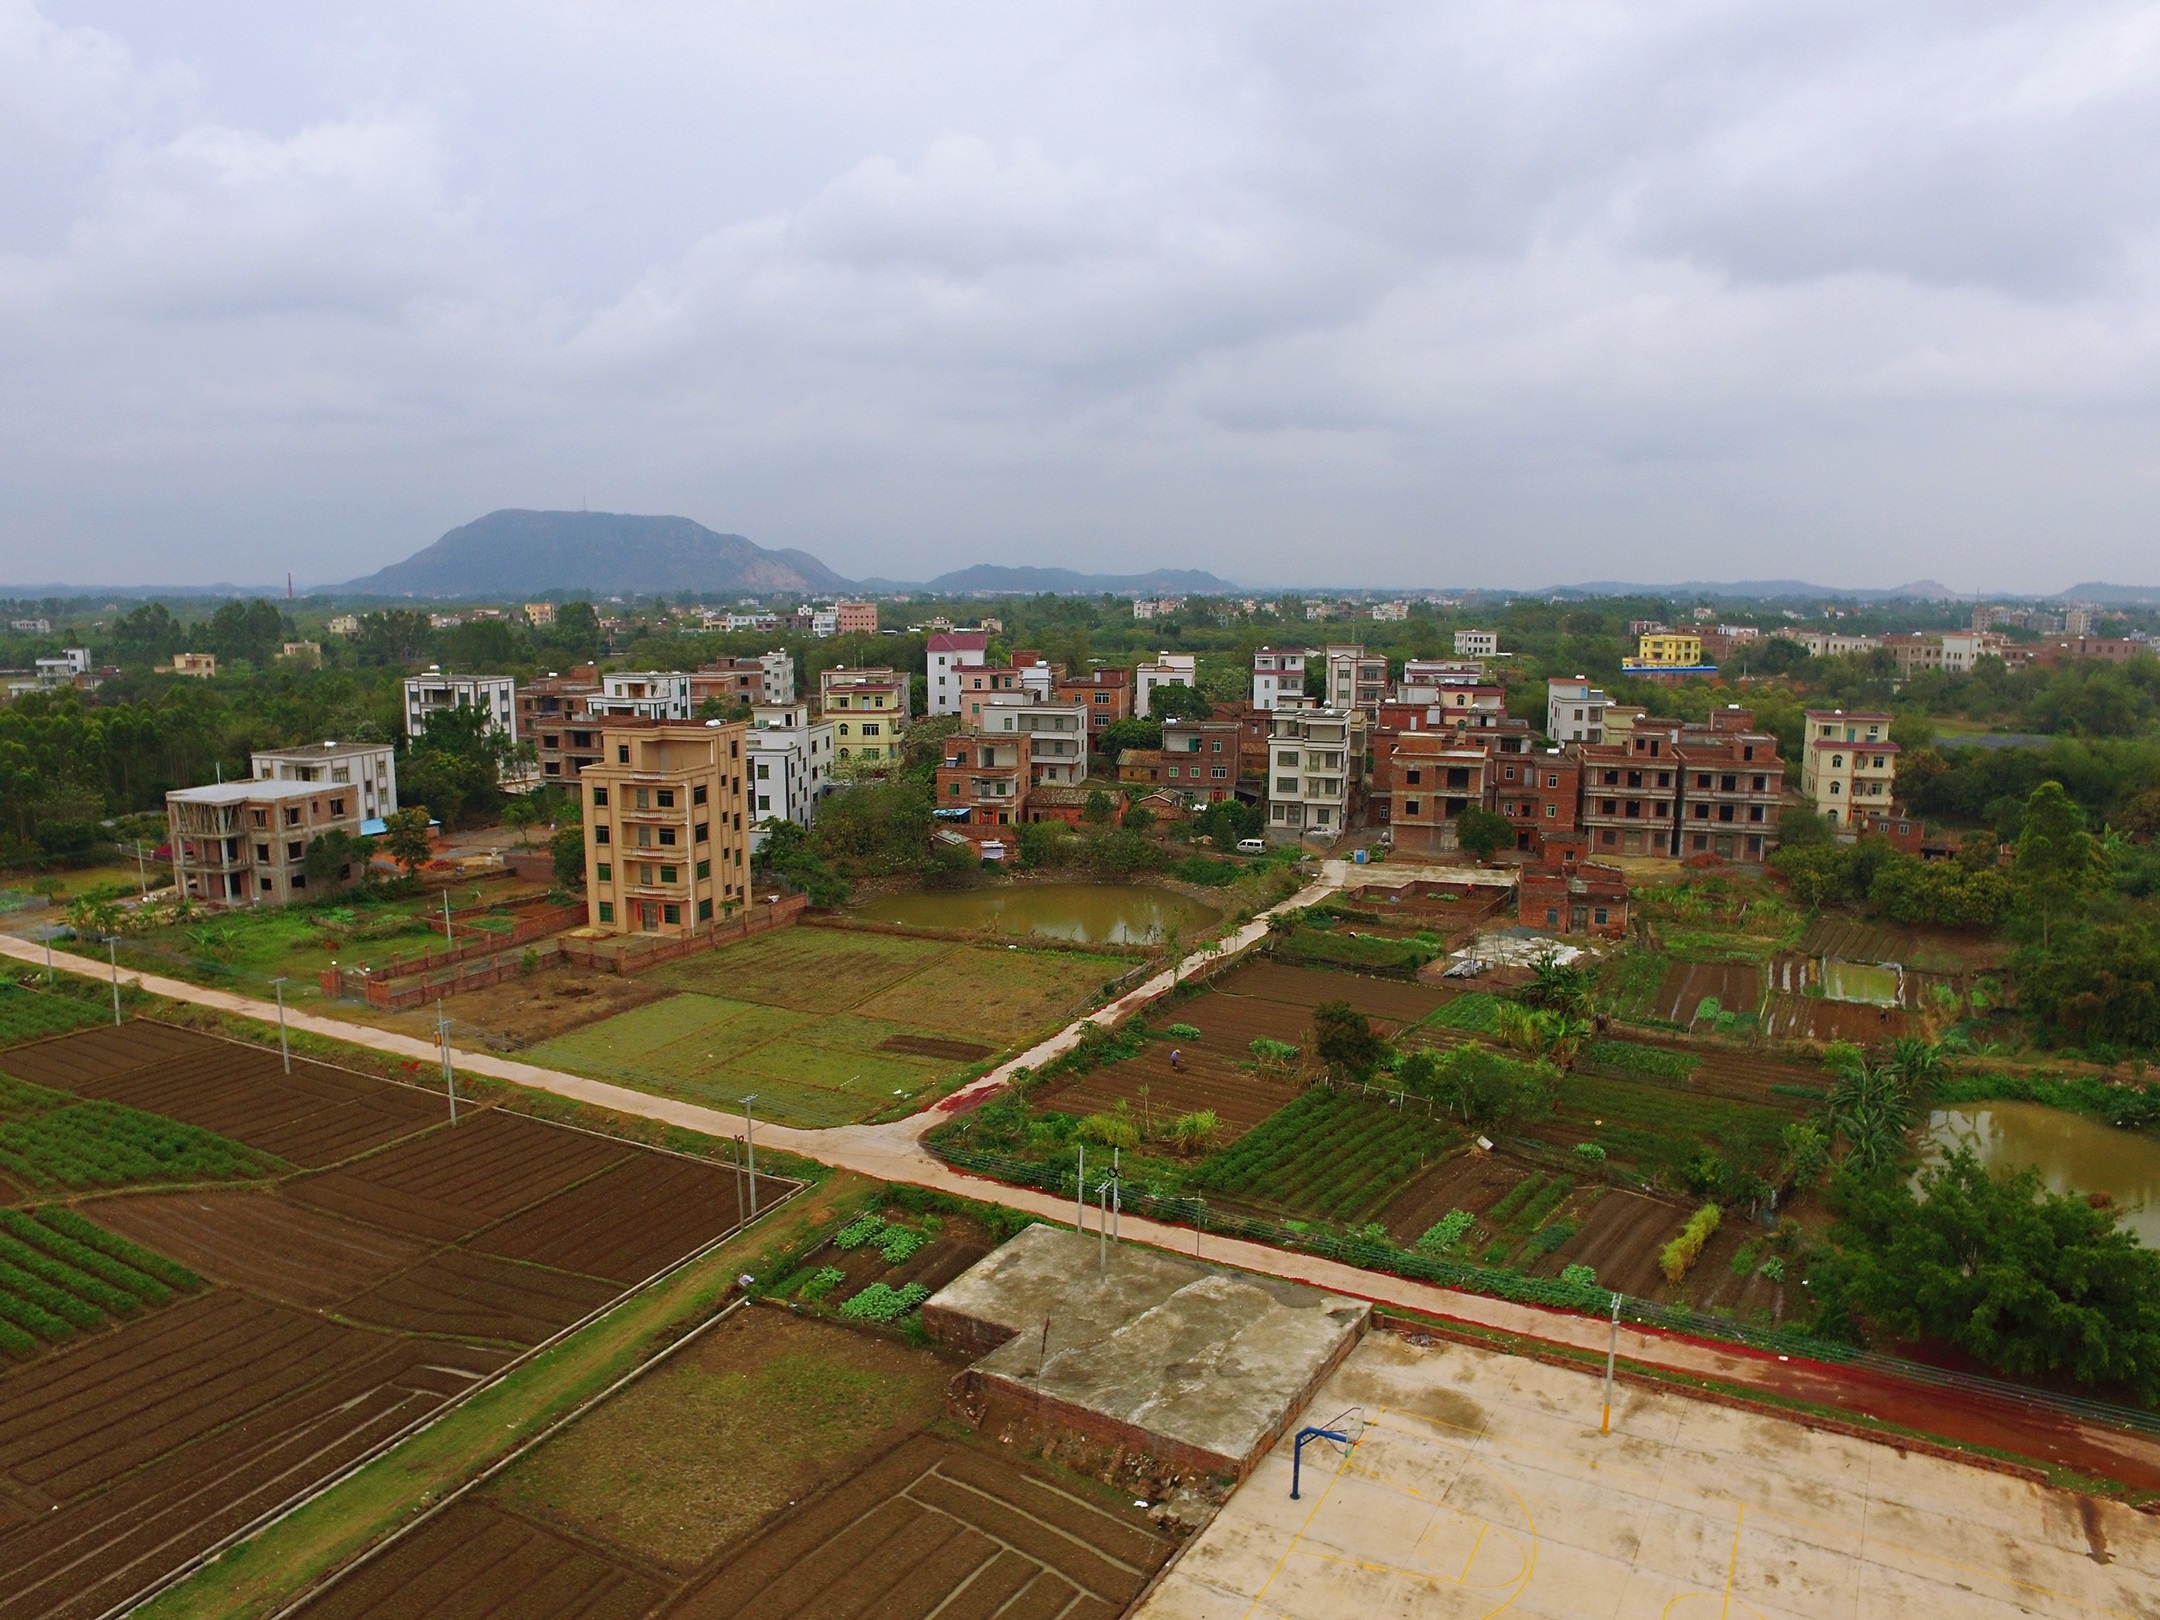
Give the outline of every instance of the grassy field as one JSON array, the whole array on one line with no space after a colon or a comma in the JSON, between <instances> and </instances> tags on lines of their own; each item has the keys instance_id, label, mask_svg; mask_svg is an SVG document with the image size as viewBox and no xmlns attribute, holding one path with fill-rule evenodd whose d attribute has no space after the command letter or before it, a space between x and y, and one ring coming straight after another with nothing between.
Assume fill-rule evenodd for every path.
<instances>
[{"instance_id":1,"label":"grassy field","mask_svg":"<svg viewBox=\"0 0 2160 1620\"><path fill-rule=\"evenodd\" d=\"M679 962L654 975L681 993L534 1046L524 1054L529 1060L708 1105L732 1107L746 1092L758 1094L760 1115L791 1125L822 1127L852 1122L935 1091L981 1066L1020 1040L1063 1024L1126 963L1080 952L1015 950L801 926ZM948 1043L939 1056L903 1049L906 1042Z\"/></svg>"}]
</instances>

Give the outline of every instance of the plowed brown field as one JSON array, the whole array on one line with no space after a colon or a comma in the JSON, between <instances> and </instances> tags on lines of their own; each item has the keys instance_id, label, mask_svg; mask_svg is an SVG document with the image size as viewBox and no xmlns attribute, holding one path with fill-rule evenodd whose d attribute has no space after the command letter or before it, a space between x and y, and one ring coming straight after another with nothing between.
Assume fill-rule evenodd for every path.
<instances>
[{"instance_id":1,"label":"plowed brown field","mask_svg":"<svg viewBox=\"0 0 2160 1620\"><path fill-rule=\"evenodd\" d=\"M1154 1041L1141 1056L1090 1072L1068 1086L1040 1097L1041 1107L1078 1116L1114 1109L1122 1100L1137 1117L1144 1111L1152 1120L1165 1121L1190 1111L1213 1110L1219 1121L1218 1145L1234 1140L1295 1098L1300 1088L1286 1078L1242 1068L1229 1059L1196 1047L1185 1048L1177 1071L1169 1066L1169 1045Z\"/></svg>"},{"instance_id":2,"label":"plowed brown field","mask_svg":"<svg viewBox=\"0 0 2160 1620\"><path fill-rule=\"evenodd\" d=\"M1608 1191L1593 1204L1581 1230L1533 1269L1539 1274L1555 1275L1568 1264L1587 1264L1594 1269L1600 1287L1648 1298L1666 1298L1671 1291L1657 1265L1661 1249L1684 1225L1688 1212L1644 1196L1616 1188Z\"/></svg>"},{"instance_id":3,"label":"plowed brown field","mask_svg":"<svg viewBox=\"0 0 2160 1620\"><path fill-rule=\"evenodd\" d=\"M1675 963L1668 969L1650 1011L1653 1017L1683 1025L1691 1024L1703 999L1715 999L1724 1011L1754 1014L1763 1000L1763 970L1753 963Z\"/></svg>"},{"instance_id":4,"label":"plowed brown field","mask_svg":"<svg viewBox=\"0 0 2160 1620\"><path fill-rule=\"evenodd\" d=\"M300 1495L494 1374L521 1348L546 1340L737 1223L734 1171L488 1108L452 1127L434 1096L329 1065L296 1063L293 1076L255 1047L138 1023L0 1053L0 1069L87 1095L123 1097L308 1164L361 1154L270 1188L95 1199L82 1211L226 1284L0 1377L0 1620L95 1615L124 1602L233 1530ZM509 1564L524 1575L520 1604L593 1603L564 1613L642 1612L659 1590L611 1578L589 1591L547 1544ZM795 1185L772 1177L760 1191L775 1200Z\"/></svg>"}]
</instances>

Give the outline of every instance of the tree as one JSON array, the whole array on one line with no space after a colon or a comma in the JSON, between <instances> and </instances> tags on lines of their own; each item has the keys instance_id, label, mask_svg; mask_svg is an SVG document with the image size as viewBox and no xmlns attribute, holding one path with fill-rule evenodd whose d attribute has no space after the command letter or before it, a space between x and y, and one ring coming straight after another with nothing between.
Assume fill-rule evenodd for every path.
<instances>
[{"instance_id":1,"label":"tree","mask_svg":"<svg viewBox=\"0 0 2160 1620\"><path fill-rule=\"evenodd\" d=\"M426 806L414 806L399 810L385 818L384 843L390 854L412 875L434 857L429 831L430 817Z\"/></svg>"},{"instance_id":2,"label":"tree","mask_svg":"<svg viewBox=\"0 0 2160 1620\"><path fill-rule=\"evenodd\" d=\"M1526 1005L1578 1015L1587 1008L1595 980L1594 971L1589 965L1562 964L1556 951L1546 951L1533 962L1533 979L1520 990L1519 997Z\"/></svg>"},{"instance_id":3,"label":"tree","mask_svg":"<svg viewBox=\"0 0 2160 1620\"><path fill-rule=\"evenodd\" d=\"M1454 821L1459 845L1480 861L1488 860L1500 849L1514 847L1515 831L1513 824L1506 818L1477 806L1470 806Z\"/></svg>"},{"instance_id":4,"label":"tree","mask_svg":"<svg viewBox=\"0 0 2160 1620\"><path fill-rule=\"evenodd\" d=\"M758 855L758 863L800 889L813 906L834 906L845 902L850 888L833 870L808 831L789 819L771 818L762 824L766 839Z\"/></svg>"},{"instance_id":5,"label":"tree","mask_svg":"<svg viewBox=\"0 0 2160 1620\"><path fill-rule=\"evenodd\" d=\"M1908 1094L1898 1076L1887 1066L1871 1066L1857 1047L1839 1041L1826 1050L1825 1065L1837 1076L1826 1100L1825 1111L1835 1137L1846 1143L1846 1164L1859 1172L1870 1174L1890 1168L1902 1157L1913 1116Z\"/></svg>"},{"instance_id":6,"label":"tree","mask_svg":"<svg viewBox=\"0 0 2160 1620\"><path fill-rule=\"evenodd\" d=\"M1836 839L1834 827L1827 818L1814 810L1803 806L1794 806L1784 810L1779 819L1777 846L1779 850L1832 846Z\"/></svg>"},{"instance_id":7,"label":"tree","mask_svg":"<svg viewBox=\"0 0 2160 1620\"><path fill-rule=\"evenodd\" d=\"M1833 1182L1834 1251L1811 1270L1824 1326L1869 1324L1894 1338L1936 1340L2014 1376L2069 1375L2084 1384L2126 1388L2142 1401L2160 1400L2160 1257L2079 1196L2050 1194L2035 1169L1991 1172L1961 1149L1941 1165L1922 1171L1917 1194L1901 1175L1862 1179L1843 1174Z\"/></svg>"},{"instance_id":8,"label":"tree","mask_svg":"<svg viewBox=\"0 0 2160 1620\"><path fill-rule=\"evenodd\" d=\"M577 824L560 827L550 836L549 845L556 882L561 888L571 890L582 889L586 883L585 838L583 825Z\"/></svg>"},{"instance_id":9,"label":"tree","mask_svg":"<svg viewBox=\"0 0 2160 1620\"><path fill-rule=\"evenodd\" d=\"M1114 802L1110 794L1098 788L1090 791L1084 804L1082 815L1084 821L1093 826L1106 826L1115 818Z\"/></svg>"},{"instance_id":10,"label":"tree","mask_svg":"<svg viewBox=\"0 0 2160 1620\"><path fill-rule=\"evenodd\" d=\"M1186 720L1206 720L1212 717L1213 707L1207 696L1193 686L1182 683L1170 683L1152 688L1148 695L1149 717L1157 721Z\"/></svg>"},{"instance_id":11,"label":"tree","mask_svg":"<svg viewBox=\"0 0 2160 1620\"><path fill-rule=\"evenodd\" d=\"M1471 1129L1498 1134L1517 1124L1549 1113L1558 1089L1560 1074L1550 1064L1516 1062L1472 1043L1447 1050L1444 1056L1429 1049L1409 1053L1397 1072L1397 1081L1407 1092L1435 1100Z\"/></svg>"},{"instance_id":12,"label":"tree","mask_svg":"<svg viewBox=\"0 0 2160 1620\"><path fill-rule=\"evenodd\" d=\"M527 833L541 818L541 807L531 795L515 797L504 806L502 820L504 826L518 832L520 848L528 845Z\"/></svg>"},{"instance_id":13,"label":"tree","mask_svg":"<svg viewBox=\"0 0 2160 1620\"><path fill-rule=\"evenodd\" d=\"M1130 805L1125 813L1122 823L1125 830L1135 833L1143 833L1152 829L1157 819L1154 811L1141 804Z\"/></svg>"},{"instance_id":14,"label":"tree","mask_svg":"<svg viewBox=\"0 0 2160 1620\"><path fill-rule=\"evenodd\" d=\"M917 783L903 780L890 782L864 782L822 801L812 836L822 854L842 877L889 875L896 872L925 870L931 863L932 794Z\"/></svg>"},{"instance_id":15,"label":"tree","mask_svg":"<svg viewBox=\"0 0 2160 1620\"><path fill-rule=\"evenodd\" d=\"M328 889L352 879L355 868L364 878L371 847L370 840L355 837L338 828L331 828L310 842L305 852L304 867L311 889Z\"/></svg>"},{"instance_id":16,"label":"tree","mask_svg":"<svg viewBox=\"0 0 2160 1620\"><path fill-rule=\"evenodd\" d=\"M1206 835L1217 849L1232 849L1242 839L1261 835L1265 817L1258 806L1247 806L1234 799L1224 799L1210 804L1196 814L1192 823L1192 830L1196 836Z\"/></svg>"},{"instance_id":17,"label":"tree","mask_svg":"<svg viewBox=\"0 0 2160 1620\"><path fill-rule=\"evenodd\" d=\"M1095 750L1114 760L1127 749L1156 749L1162 746L1162 725L1159 719L1134 717L1117 721L1102 729L1096 740Z\"/></svg>"},{"instance_id":18,"label":"tree","mask_svg":"<svg viewBox=\"0 0 2160 1620\"><path fill-rule=\"evenodd\" d=\"M1386 1051L1385 1043L1372 1031L1367 1017L1342 1000L1317 1004L1312 1014L1315 1037L1315 1049L1320 1058L1347 1076L1361 1080L1369 1077Z\"/></svg>"},{"instance_id":19,"label":"tree","mask_svg":"<svg viewBox=\"0 0 2160 1620\"><path fill-rule=\"evenodd\" d=\"M2012 875L2022 912L2039 921L2043 947L2047 944L2054 916L2073 908L2098 885L2104 866L2100 845L2087 828L2085 814L2057 781L2039 783L2026 800Z\"/></svg>"},{"instance_id":20,"label":"tree","mask_svg":"<svg viewBox=\"0 0 2160 1620\"><path fill-rule=\"evenodd\" d=\"M2050 945L2026 945L2013 958L2021 1005L2053 1036L2087 1046L2105 1045L2149 1048L2160 1044L2160 927L2132 918L2063 931Z\"/></svg>"}]
</instances>

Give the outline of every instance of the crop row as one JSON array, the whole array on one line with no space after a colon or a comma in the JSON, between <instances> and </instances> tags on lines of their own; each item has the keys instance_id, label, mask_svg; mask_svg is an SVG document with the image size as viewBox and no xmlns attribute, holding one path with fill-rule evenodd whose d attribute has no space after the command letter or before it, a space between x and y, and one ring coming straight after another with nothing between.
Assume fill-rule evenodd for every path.
<instances>
[{"instance_id":1,"label":"crop row","mask_svg":"<svg viewBox=\"0 0 2160 1620\"><path fill-rule=\"evenodd\" d=\"M1685 1162L1712 1146L1737 1163L1748 1161L1774 1144L1779 1130L1791 1117L1783 1110L1666 1088L1657 1084L1595 1078L1577 1072L1564 1079L1558 1097L1560 1113L1578 1126L1594 1129L1601 1143L1640 1162Z\"/></svg>"},{"instance_id":2,"label":"crop row","mask_svg":"<svg viewBox=\"0 0 2160 1620\"><path fill-rule=\"evenodd\" d=\"M1584 1048L1577 1061L1578 1067L1636 1077L1683 1081L1699 1066L1700 1058L1695 1055L1618 1040L1594 1040Z\"/></svg>"},{"instance_id":3,"label":"crop row","mask_svg":"<svg viewBox=\"0 0 2160 1620\"><path fill-rule=\"evenodd\" d=\"M270 1175L283 1167L277 1159L202 1129L114 1103L89 1100L0 1125L0 1168L38 1187L112 1187L146 1181L227 1180Z\"/></svg>"},{"instance_id":4,"label":"crop row","mask_svg":"<svg viewBox=\"0 0 2160 1620\"><path fill-rule=\"evenodd\" d=\"M29 1084L0 1073L0 1123L33 1118L63 1106L72 1100L67 1094Z\"/></svg>"},{"instance_id":5,"label":"crop row","mask_svg":"<svg viewBox=\"0 0 2160 1620\"><path fill-rule=\"evenodd\" d=\"M200 1287L200 1279L186 1269L114 1235L65 1210L49 1209L36 1213L0 1209L0 1352L19 1358L34 1354L41 1341L53 1342L171 1298L174 1292Z\"/></svg>"},{"instance_id":6,"label":"crop row","mask_svg":"<svg viewBox=\"0 0 2160 1620\"><path fill-rule=\"evenodd\" d=\"M0 1047L109 1022L110 1010L61 995L34 992L16 985L0 985Z\"/></svg>"},{"instance_id":7,"label":"crop row","mask_svg":"<svg viewBox=\"0 0 2160 1620\"><path fill-rule=\"evenodd\" d=\"M1447 1127L1420 1115L1402 1113L1382 1103L1316 1090L1310 1091L1200 1167L1191 1184L1233 1196L1246 1196L1348 1222L1373 1207L1413 1174L1420 1163L1443 1152L1452 1139Z\"/></svg>"},{"instance_id":8,"label":"crop row","mask_svg":"<svg viewBox=\"0 0 2160 1620\"><path fill-rule=\"evenodd\" d=\"M1491 1033L1495 1027L1501 1002L1500 998L1488 992L1471 992L1455 998L1429 1017L1427 1022L1439 1026L1474 1033Z\"/></svg>"}]
</instances>

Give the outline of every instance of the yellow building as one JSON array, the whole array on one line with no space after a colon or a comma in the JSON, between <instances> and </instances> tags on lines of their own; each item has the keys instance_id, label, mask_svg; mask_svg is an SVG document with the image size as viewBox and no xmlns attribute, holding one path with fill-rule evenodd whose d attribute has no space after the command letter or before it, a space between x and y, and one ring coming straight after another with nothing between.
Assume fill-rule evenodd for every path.
<instances>
[{"instance_id":1,"label":"yellow building","mask_svg":"<svg viewBox=\"0 0 2160 1620\"><path fill-rule=\"evenodd\" d=\"M1628 667L1679 668L1701 667L1703 663L1703 645L1701 636L1694 634L1660 630L1641 634L1636 660L1626 661Z\"/></svg>"},{"instance_id":2,"label":"yellow building","mask_svg":"<svg viewBox=\"0 0 2160 1620\"><path fill-rule=\"evenodd\" d=\"M1801 790L1812 807L1841 828L1852 825L1858 812L1890 812L1894 801L1898 745L1890 739L1892 715L1875 711L1806 711Z\"/></svg>"},{"instance_id":3,"label":"yellow building","mask_svg":"<svg viewBox=\"0 0 2160 1620\"><path fill-rule=\"evenodd\" d=\"M841 666L819 672L821 717L833 722L836 760L875 764L897 763L901 753L901 741L909 721L910 676L889 668L849 668Z\"/></svg>"},{"instance_id":4,"label":"yellow building","mask_svg":"<svg viewBox=\"0 0 2160 1620\"><path fill-rule=\"evenodd\" d=\"M716 722L634 722L603 727L601 759L582 771L589 925L612 932L686 936L745 905L749 889L743 789L746 725Z\"/></svg>"}]
</instances>

